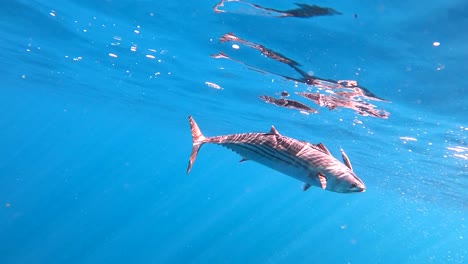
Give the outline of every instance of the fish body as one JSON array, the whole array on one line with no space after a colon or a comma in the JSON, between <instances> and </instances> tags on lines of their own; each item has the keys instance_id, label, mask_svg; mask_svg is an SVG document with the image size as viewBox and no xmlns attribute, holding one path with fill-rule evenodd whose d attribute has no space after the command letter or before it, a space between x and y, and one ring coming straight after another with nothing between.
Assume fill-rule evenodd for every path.
<instances>
[{"instance_id":1,"label":"fish body","mask_svg":"<svg viewBox=\"0 0 468 264\"><path fill-rule=\"evenodd\" d=\"M220 145L230 149L237 153L242 157L241 161L252 160L303 182L303 191L307 190L311 186L316 186L325 190L342 193L360 192L364 192L366 188L364 184L355 174L352 170L351 163L342 149L341 151L344 163L342 163L333 157L323 144L313 144L306 142L283 136L272 126L268 133L247 133L207 137L202 134L198 126L193 118L189 116L189 120L192 136L192 151L187 170L187 174L190 171L200 147L204 144L210 143Z\"/></svg>"}]
</instances>

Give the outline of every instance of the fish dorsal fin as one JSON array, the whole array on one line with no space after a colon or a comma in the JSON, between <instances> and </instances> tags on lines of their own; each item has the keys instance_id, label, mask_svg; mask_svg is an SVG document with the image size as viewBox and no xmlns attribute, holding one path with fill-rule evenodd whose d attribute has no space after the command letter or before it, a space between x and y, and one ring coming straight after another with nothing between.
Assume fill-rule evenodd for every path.
<instances>
[{"instance_id":1,"label":"fish dorsal fin","mask_svg":"<svg viewBox=\"0 0 468 264\"><path fill-rule=\"evenodd\" d=\"M314 145L315 146L320 150L326 154L331 156L331 155L328 149L321 143Z\"/></svg>"},{"instance_id":2,"label":"fish dorsal fin","mask_svg":"<svg viewBox=\"0 0 468 264\"><path fill-rule=\"evenodd\" d=\"M321 185L321 188L325 190L326 189L327 181L325 176L324 176L319 172L317 172L317 176Z\"/></svg>"},{"instance_id":3,"label":"fish dorsal fin","mask_svg":"<svg viewBox=\"0 0 468 264\"><path fill-rule=\"evenodd\" d=\"M308 190L311 186L309 183L304 183L302 186L302 190L304 191Z\"/></svg>"},{"instance_id":4,"label":"fish dorsal fin","mask_svg":"<svg viewBox=\"0 0 468 264\"><path fill-rule=\"evenodd\" d=\"M280 135L279 133L273 125L272 124L269 134Z\"/></svg>"},{"instance_id":5,"label":"fish dorsal fin","mask_svg":"<svg viewBox=\"0 0 468 264\"><path fill-rule=\"evenodd\" d=\"M351 170L353 170L352 167L351 163L349 159L343 149L340 149L342 156L343 161L346 166Z\"/></svg>"}]
</instances>

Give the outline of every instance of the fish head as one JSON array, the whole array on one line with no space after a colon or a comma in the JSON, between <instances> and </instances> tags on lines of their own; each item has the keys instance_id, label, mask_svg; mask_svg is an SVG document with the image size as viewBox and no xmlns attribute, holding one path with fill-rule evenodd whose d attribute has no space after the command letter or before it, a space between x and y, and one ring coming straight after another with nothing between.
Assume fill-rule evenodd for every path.
<instances>
[{"instance_id":1,"label":"fish head","mask_svg":"<svg viewBox=\"0 0 468 264\"><path fill-rule=\"evenodd\" d=\"M339 173L335 173L331 175L329 173L327 176L327 184L326 189L335 192L344 193L348 193L363 192L367 189L365 185L360 178L356 176L354 172L350 170L344 170Z\"/></svg>"},{"instance_id":2,"label":"fish head","mask_svg":"<svg viewBox=\"0 0 468 264\"><path fill-rule=\"evenodd\" d=\"M359 179L353 172L353 177L348 187L348 192L365 192L366 188L365 184L363 183L361 179Z\"/></svg>"}]
</instances>

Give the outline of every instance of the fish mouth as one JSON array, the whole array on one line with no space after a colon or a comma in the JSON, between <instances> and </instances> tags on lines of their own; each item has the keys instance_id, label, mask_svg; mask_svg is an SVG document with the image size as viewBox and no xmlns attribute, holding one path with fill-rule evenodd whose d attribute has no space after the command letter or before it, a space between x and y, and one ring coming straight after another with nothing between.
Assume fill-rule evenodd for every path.
<instances>
[{"instance_id":1,"label":"fish mouth","mask_svg":"<svg viewBox=\"0 0 468 264\"><path fill-rule=\"evenodd\" d=\"M361 193L366 191L366 187L362 186L358 186L354 188L353 191L354 192L359 192Z\"/></svg>"},{"instance_id":2,"label":"fish mouth","mask_svg":"<svg viewBox=\"0 0 468 264\"><path fill-rule=\"evenodd\" d=\"M365 192L366 190L366 188L364 184L359 183L356 183L352 184L352 185L350 189L351 192Z\"/></svg>"}]
</instances>

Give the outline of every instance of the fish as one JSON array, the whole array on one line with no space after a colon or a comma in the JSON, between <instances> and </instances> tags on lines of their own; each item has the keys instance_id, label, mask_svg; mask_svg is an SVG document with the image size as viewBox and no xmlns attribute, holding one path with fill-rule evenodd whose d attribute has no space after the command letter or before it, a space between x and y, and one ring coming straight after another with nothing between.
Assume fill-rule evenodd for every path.
<instances>
[{"instance_id":1,"label":"fish","mask_svg":"<svg viewBox=\"0 0 468 264\"><path fill-rule=\"evenodd\" d=\"M209 137L204 136L193 118L190 115L188 118L191 131L192 141L192 150L190 155L186 173L189 174L199 151L202 145L207 144L214 144L223 146L237 153L241 156L241 162L250 161L256 162L303 182L302 189L304 191L308 190L311 186L318 187L324 190L340 193L347 193L364 192L366 187L362 180L354 173L350 160L342 148L341 150L343 163L334 158L326 147L322 143L314 144L281 135L273 125L268 133L246 133L225 135Z\"/></svg>"}]
</instances>

